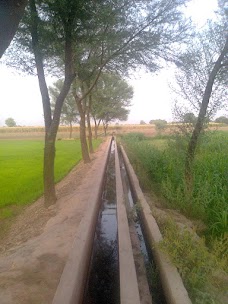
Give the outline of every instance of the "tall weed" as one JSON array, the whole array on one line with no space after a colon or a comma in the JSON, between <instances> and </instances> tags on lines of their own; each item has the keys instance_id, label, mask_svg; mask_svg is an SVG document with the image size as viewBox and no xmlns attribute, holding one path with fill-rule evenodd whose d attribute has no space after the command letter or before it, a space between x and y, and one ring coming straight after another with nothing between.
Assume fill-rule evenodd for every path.
<instances>
[{"instance_id":1,"label":"tall weed","mask_svg":"<svg viewBox=\"0 0 228 304\"><path fill-rule=\"evenodd\" d=\"M158 222L164 237L162 241L159 245L160 249L168 254L180 273L191 298L194 304L208 304L223 303L223 298L225 290L224 281L221 280L220 284L218 284L218 280L227 265L227 258L224 257L225 242L217 241L209 250L205 245L204 240L196 237L194 233L186 229L181 229L170 219L163 220L163 221Z\"/></svg>"},{"instance_id":2,"label":"tall weed","mask_svg":"<svg viewBox=\"0 0 228 304\"><path fill-rule=\"evenodd\" d=\"M228 138L228 134L224 133L211 133L207 132L202 136L196 154L193 171L194 176L193 183L193 191L192 198L188 197L185 184L184 173L185 156L187 144L187 137L178 136L167 138L167 145L163 145L161 149L155 145L157 138L148 139L140 135L133 134L125 136L122 139L125 145L131 160L135 165L137 170L143 171L152 183L156 183L156 188L166 199L170 208L177 208L186 214L195 218L201 219L208 225L208 234L217 237L222 237L227 233L228 229Z\"/></svg>"}]
</instances>

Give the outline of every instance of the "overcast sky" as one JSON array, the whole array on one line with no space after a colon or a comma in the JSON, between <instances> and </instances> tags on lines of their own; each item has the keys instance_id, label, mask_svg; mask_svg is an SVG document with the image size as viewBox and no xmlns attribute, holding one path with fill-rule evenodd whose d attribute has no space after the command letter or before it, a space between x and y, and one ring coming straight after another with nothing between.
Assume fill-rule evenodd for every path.
<instances>
[{"instance_id":1,"label":"overcast sky","mask_svg":"<svg viewBox=\"0 0 228 304\"><path fill-rule=\"evenodd\" d=\"M13 117L18 125L43 125L43 114L42 105L37 78L33 76L22 76L16 73L18 72L9 68L0 63L0 126L3 126L6 118ZM132 79L128 82L134 87L134 97L128 121L130 123L139 123L140 120L147 122L152 119L165 119L168 121L172 121L172 98L168 83L172 74L170 70L163 70L155 75L147 74L135 75L134 79ZM213 16L213 12L217 6L217 0L193 0L188 6L187 15L191 16L194 22L197 22L198 26L203 26L207 19Z\"/></svg>"}]
</instances>

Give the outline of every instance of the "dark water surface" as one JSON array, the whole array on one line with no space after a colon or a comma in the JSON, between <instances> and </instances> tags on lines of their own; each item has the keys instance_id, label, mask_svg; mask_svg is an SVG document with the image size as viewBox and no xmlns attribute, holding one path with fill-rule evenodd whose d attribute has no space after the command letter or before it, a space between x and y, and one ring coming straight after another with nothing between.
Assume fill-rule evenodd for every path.
<instances>
[{"instance_id":1,"label":"dark water surface","mask_svg":"<svg viewBox=\"0 0 228 304\"><path fill-rule=\"evenodd\" d=\"M83 302L83 304L119 304L119 275L118 252L117 218L116 211L116 194L115 171L115 142L112 140L111 150L107 167L105 180L102 197L101 207L98 219L95 235L89 276Z\"/></svg>"}]
</instances>

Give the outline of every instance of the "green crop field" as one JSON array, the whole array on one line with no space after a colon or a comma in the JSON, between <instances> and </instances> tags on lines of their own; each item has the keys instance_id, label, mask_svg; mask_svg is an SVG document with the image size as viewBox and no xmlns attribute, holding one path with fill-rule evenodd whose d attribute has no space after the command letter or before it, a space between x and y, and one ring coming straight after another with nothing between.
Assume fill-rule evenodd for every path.
<instances>
[{"instance_id":1,"label":"green crop field","mask_svg":"<svg viewBox=\"0 0 228 304\"><path fill-rule=\"evenodd\" d=\"M42 140L0 140L0 166L1 170L0 179L0 203L1 213L0 217L6 217L10 215L9 210L5 207L13 205L23 205L32 202L42 195L43 191L42 173L43 163L43 151L44 145ZM80 140L63 140L56 142L55 180L56 182L62 179L81 159L81 155ZM100 140L96 140L94 143L94 148L98 147Z\"/></svg>"}]
</instances>

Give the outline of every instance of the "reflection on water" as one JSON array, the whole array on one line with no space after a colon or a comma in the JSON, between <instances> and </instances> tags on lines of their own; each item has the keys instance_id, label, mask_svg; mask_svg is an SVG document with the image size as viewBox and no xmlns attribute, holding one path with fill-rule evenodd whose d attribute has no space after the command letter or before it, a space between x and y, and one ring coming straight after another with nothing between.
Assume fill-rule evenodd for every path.
<instances>
[{"instance_id":1,"label":"reflection on water","mask_svg":"<svg viewBox=\"0 0 228 304\"><path fill-rule=\"evenodd\" d=\"M83 304L119 304L119 280L118 257L117 221L116 212L115 162L114 156L115 146L115 142L112 142L111 151L107 168L102 198L102 203L97 223L93 248L93 252L89 277L85 294Z\"/></svg>"}]
</instances>

